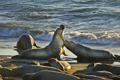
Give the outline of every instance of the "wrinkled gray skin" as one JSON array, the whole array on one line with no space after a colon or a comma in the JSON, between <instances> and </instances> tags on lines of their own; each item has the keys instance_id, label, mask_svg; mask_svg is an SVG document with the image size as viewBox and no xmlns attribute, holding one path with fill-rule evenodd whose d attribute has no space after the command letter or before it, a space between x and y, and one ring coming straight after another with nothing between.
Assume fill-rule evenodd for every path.
<instances>
[{"instance_id":1,"label":"wrinkled gray skin","mask_svg":"<svg viewBox=\"0 0 120 80\"><path fill-rule=\"evenodd\" d=\"M37 73L29 75L25 75L23 78L23 80L80 80L80 78L78 78L78 77L66 74L54 71L46 70L42 70L44 71L41 71Z\"/></svg>"},{"instance_id":2,"label":"wrinkled gray skin","mask_svg":"<svg viewBox=\"0 0 120 80\"><path fill-rule=\"evenodd\" d=\"M37 46L34 40L31 35L27 34L22 34L24 35L21 35L18 41L16 46L13 47L17 49L13 49L15 50L20 54L29 49L32 49L34 45L36 48L42 48L38 46Z\"/></svg>"},{"instance_id":3,"label":"wrinkled gray skin","mask_svg":"<svg viewBox=\"0 0 120 80\"><path fill-rule=\"evenodd\" d=\"M77 56L77 60L78 59L82 61L86 61L84 60L91 61L95 61L106 60L111 59L111 60L115 58L115 56L111 53L109 51L94 49L90 48L77 43L72 41L66 40L65 40L64 44L67 49L71 51L71 52Z\"/></svg>"},{"instance_id":4,"label":"wrinkled gray skin","mask_svg":"<svg viewBox=\"0 0 120 80\"><path fill-rule=\"evenodd\" d=\"M60 25L59 29L58 27L53 36L53 38L49 45L44 48L38 49L34 49L28 50L19 55L11 57L14 59L19 59L17 58L22 59L20 58L27 59L37 59L46 60L51 58L55 58L59 57L60 53L61 55L63 51L62 52L64 45L63 31L65 27L64 25Z\"/></svg>"}]
</instances>

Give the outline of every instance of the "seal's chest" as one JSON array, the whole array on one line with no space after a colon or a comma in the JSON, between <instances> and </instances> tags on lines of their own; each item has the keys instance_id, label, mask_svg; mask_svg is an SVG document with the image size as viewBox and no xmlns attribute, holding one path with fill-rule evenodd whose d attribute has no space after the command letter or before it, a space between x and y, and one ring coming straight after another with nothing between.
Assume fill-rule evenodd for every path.
<instances>
[{"instance_id":1,"label":"seal's chest","mask_svg":"<svg viewBox=\"0 0 120 80\"><path fill-rule=\"evenodd\" d=\"M60 38L62 37L56 36L56 44L61 45L63 45L63 40Z\"/></svg>"}]
</instances>

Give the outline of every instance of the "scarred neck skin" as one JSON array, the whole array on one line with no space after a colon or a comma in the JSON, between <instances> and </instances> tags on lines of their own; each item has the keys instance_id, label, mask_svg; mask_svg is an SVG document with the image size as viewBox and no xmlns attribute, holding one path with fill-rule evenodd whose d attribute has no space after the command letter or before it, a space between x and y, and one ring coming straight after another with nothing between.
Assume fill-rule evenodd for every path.
<instances>
[{"instance_id":1,"label":"scarred neck skin","mask_svg":"<svg viewBox=\"0 0 120 80\"><path fill-rule=\"evenodd\" d=\"M63 35L63 30L64 32L65 27L61 27L60 25L59 29L58 27L54 34L52 40L52 42L50 43L56 42L60 41L58 42L63 42L63 47L64 45L64 43L65 39Z\"/></svg>"}]
</instances>

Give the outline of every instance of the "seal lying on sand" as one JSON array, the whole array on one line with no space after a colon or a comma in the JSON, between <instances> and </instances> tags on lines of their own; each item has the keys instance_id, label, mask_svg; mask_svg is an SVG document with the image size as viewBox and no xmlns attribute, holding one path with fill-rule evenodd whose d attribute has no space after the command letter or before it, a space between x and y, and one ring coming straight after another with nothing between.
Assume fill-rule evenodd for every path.
<instances>
[{"instance_id":1,"label":"seal lying on sand","mask_svg":"<svg viewBox=\"0 0 120 80\"><path fill-rule=\"evenodd\" d=\"M54 71L46 70L44 70L39 72L29 75L31 74L26 74L23 78L23 80L79 80L81 79L75 76L62 73Z\"/></svg>"},{"instance_id":2,"label":"seal lying on sand","mask_svg":"<svg viewBox=\"0 0 120 80\"><path fill-rule=\"evenodd\" d=\"M21 35L18 41L16 46L13 47L17 49L13 49L15 50L20 54L25 51L29 49L32 49L33 45L34 46L38 48L42 48L38 46L37 46L34 40L31 35L27 34L22 34L24 35Z\"/></svg>"},{"instance_id":3,"label":"seal lying on sand","mask_svg":"<svg viewBox=\"0 0 120 80\"><path fill-rule=\"evenodd\" d=\"M16 73L16 77L17 75L18 77L23 75L27 73L33 73L38 72L42 70L49 70L58 72L62 72L62 70L52 67L44 66L38 66L30 65L26 65L18 68L12 69L12 71L15 75Z\"/></svg>"},{"instance_id":4,"label":"seal lying on sand","mask_svg":"<svg viewBox=\"0 0 120 80\"><path fill-rule=\"evenodd\" d=\"M50 70L58 72L63 72L61 70L53 67L42 66L28 65L24 65L26 66L22 66L18 68L12 69L13 70L6 68L0 68L0 74L4 77L18 77L22 76L27 73L33 73L38 72L42 70Z\"/></svg>"},{"instance_id":5,"label":"seal lying on sand","mask_svg":"<svg viewBox=\"0 0 120 80\"><path fill-rule=\"evenodd\" d=\"M29 59L36 59L47 60L47 59L59 57L59 54L64 51L61 50L63 50L64 42L63 33L65 26L64 25L60 25L59 29L58 27L53 36L53 38L49 45L44 48L40 49L34 49L28 50L19 55L11 57L15 59L19 58L20 60L20 58Z\"/></svg>"},{"instance_id":6,"label":"seal lying on sand","mask_svg":"<svg viewBox=\"0 0 120 80\"><path fill-rule=\"evenodd\" d=\"M0 74L4 77L9 77L13 76L12 72L13 71L7 68L0 68Z\"/></svg>"},{"instance_id":7,"label":"seal lying on sand","mask_svg":"<svg viewBox=\"0 0 120 80\"><path fill-rule=\"evenodd\" d=\"M89 75L93 75L102 77L109 78L114 76L114 74L110 73L112 72L104 71L95 71L91 70L93 69L92 67L90 71L90 68L86 68L88 69L79 70L73 73L73 75L84 74Z\"/></svg>"},{"instance_id":8,"label":"seal lying on sand","mask_svg":"<svg viewBox=\"0 0 120 80\"><path fill-rule=\"evenodd\" d=\"M72 41L66 40L65 40L64 44L67 49L68 49L76 55L78 60L81 61L96 61L107 60L111 59L111 60L115 58L115 56L111 53L107 51L103 50L93 49L82 45Z\"/></svg>"},{"instance_id":9,"label":"seal lying on sand","mask_svg":"<svg viewBox=\"0 0 120 80\"><path fill-rule=\"evenodd\" d=\"M105 71L108 71L110 72L117 75L120 75L120 67L119 66L109 65L109 64L102 64L102 63L92 63L93 66L93 69L94 71L104 71L105 70ZM90 64L91 65L91 64ZM92 66L91 67L92 67Z\"/></svg>"},{"instance_id":10,"label":"seal lying on sand","mask_svg":"<svg viewBox=\"0 0 120 80\"><path fill-rule=\"evenodd\" d=\"M48 63L53 67L55 67L64 71L67 71L71 69L71 65L67 62L63 61L58 61L57 59L53 58L52 58L48 60Z\"/></svg>"},{"instance_id":11,"label":"seal lying on sand","mask_svg":"<svg viewBox=\"0 0 120 80\"><path fill-rule=\"evenodd\" d=\"M73 75L81 78L86 78L83 80L113 80L108 78L98 76L92 75L88 75L80 73L75 75Z\"/></svg>"}]
</instances>

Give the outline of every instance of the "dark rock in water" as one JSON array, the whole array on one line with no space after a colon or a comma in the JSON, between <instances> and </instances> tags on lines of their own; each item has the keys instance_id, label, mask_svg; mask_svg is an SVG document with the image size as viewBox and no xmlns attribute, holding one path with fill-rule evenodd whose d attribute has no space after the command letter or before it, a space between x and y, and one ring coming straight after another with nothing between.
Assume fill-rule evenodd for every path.
<instances>
[{"instance_id":1,"label":"dark rock in water","mask_svg":"<svg viewBox=\"0 0 120 80\"><path fill-rule=\"evenodd\" d=\"M81 79L75 76L66 74L59 72L47 70L44 70L33 74L28 74L24 75L23 80L79 80Z\"/></svg>"}]
</instances>

